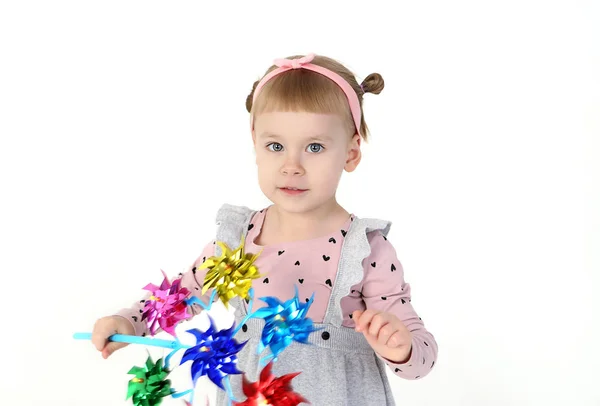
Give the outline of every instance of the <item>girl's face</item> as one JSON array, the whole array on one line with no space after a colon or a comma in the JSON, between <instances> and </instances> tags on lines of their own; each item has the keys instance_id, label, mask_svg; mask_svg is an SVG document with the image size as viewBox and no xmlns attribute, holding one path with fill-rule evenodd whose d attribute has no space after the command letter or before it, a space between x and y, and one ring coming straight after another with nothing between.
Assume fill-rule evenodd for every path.
<instances>
[{"instance_id":1,"label":"girl's face","mask_svg":"<svg viewBox=\"0 0 600 406\"><path fill-rule=\"evenodd\" d=\"M282 209L288 212L298 213L312 211L324 205L335 202L335 195L343 169L351 173L361 160L359 135L350 136L342 120L338 115L301 112L270 112L261 114L255 118L253 135L260 188L267 198Z\"/></svg>"}]
</instances>

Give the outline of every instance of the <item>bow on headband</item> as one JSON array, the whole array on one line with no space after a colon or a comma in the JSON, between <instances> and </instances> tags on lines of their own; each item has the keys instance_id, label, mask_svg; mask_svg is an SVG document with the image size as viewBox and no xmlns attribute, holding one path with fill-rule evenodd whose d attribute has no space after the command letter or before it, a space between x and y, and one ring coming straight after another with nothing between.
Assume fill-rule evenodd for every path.
<instances>
[{"instance_id":1,"label":"bow on headband","mask_svg":"<svg viewBox=\"0 0 600 406\"><path fill-rule=\"evenodd\" d=\"M311 53L303 57L295 59L276 59L274 62L275 65L279 67L289 67L295 69L301 68L302 65L310 63L314 58L315 54Z\"/></svg>"}]
</instances>

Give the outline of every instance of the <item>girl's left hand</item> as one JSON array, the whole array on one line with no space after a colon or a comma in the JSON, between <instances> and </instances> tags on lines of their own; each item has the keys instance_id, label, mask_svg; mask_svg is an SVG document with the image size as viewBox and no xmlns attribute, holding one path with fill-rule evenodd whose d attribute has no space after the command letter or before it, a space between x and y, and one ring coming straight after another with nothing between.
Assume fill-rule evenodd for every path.
<instances>
[{"instance_id":1,"label":"girl's left hand","mask_svg":"<svg viewBox=\"0 0 600 406\"><path fill-rule=\"evenodd\" d=\"M357 310L352 313L352 318L355 323L355 330L363 333L367 341L374 351L382 357L396 363L402 363L407 362L410 358L412 350L412 335L400 319L391 313L374 311L368 309L364 311Z\"/></svg>"}]
</instances>

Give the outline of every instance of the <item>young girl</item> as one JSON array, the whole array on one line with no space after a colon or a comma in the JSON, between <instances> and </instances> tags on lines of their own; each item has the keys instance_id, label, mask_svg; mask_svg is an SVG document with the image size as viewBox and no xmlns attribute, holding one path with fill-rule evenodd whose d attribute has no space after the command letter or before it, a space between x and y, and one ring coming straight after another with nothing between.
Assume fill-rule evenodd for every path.
<instances>
[{"instance_id":1,"label":"young girl","mask_svg":"<svg viewBox=\"0 0 600 406\"><path fill-rule=\"evenodd\" d=\"M269 275L253 281L255 310L265 305L258 298L274 295L283 301L293 298L297 287L300 299L308 301L314 293L314 300L307 315L320 330L310 335L311 346L295 342L283 351L272 367L275 376L301 371L292 381L293 389L314 405L395 405L386 374L386 368L399 377L410 380L422 378L430 372L436 361L438 348L435 340L411 305L411 287L405 280L402 266L390 241L386 237L392 224L387 221L359 217L346 211L336 200L336 190L343 171L352 172L361 160L361 138L366 141L368 132L362 110L363 96L367 93L380 93L384 83L379 73L371 74L359 85L351 72L334 59L311 55L277 60L261 80L255 83L246 103L251 119L251 133L255 149L260 189L273 204L258 211L241 206L223 205L217 213L217 237L206 245L202 253L182 276L182 285L206 303L211 293L201 294L206 270L197 269L208 257L221 255L221 249L215 242L220 240L233 249L239 246L244 236L246 254L261 252L255 263L260 273ZM148 327L140 318L143 300L113 316L104 317L95 323L92 341L105 358L124 344L106 341L114 333L148 335ZM249 340L239 355L238 367L251 382L257 380L261 368L256 350L261 334L261 319L255 318L247 321L235 336L239 342ZM236 323L241 322L247 311L247 303L237 298L231 302L235 308ZM237 400L244 400L240 375L230 375L233 393ZM226 404L226 393L218 391L218 405ZM194 303L188 310L196 316L202 309Z\"/></svg>"}]
</instances>

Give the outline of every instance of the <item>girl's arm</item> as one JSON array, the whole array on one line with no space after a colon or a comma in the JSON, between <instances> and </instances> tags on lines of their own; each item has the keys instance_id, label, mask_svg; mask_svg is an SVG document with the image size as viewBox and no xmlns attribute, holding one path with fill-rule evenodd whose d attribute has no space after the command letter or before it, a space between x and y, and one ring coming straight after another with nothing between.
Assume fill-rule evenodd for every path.
<instances>
[{"instance_id":1,"label":"girl's arm","mask_svg":"<svg viewBox=\"0 0 600 406\"><path fill-rule=\"evenodd\" d=\"M417 379L422 378L428 374L434 366L437 359L438 348L436 340L426 328L422 320L413 307L411 300L411 286L405 281L403 268L391 243L378 231L369 233L369 240L372 250L370 256L363 261L365 276L360 285L351 288L359 293L367 309L391 313L403 322L412 335L412 347L410 358L404 363L396 363L379 356L397 376L407 379Z\"/></svg>"}]
</instances>

